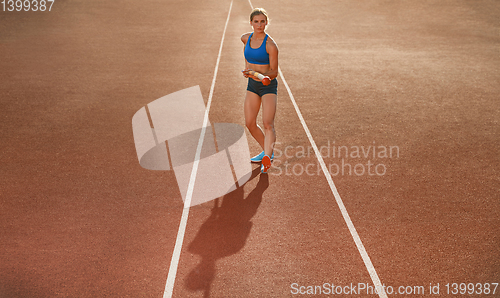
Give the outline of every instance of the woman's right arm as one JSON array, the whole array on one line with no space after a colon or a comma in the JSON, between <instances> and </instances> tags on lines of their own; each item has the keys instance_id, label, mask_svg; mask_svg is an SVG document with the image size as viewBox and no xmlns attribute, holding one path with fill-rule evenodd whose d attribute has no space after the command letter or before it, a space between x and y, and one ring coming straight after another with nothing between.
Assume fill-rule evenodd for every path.
<instances>
[{"instance_id":1,"label":"woman's right arm","mask_svg":"<svg viewBox=\"0 0 500 298\"><path fill-rule=\"evenodd\" d=\"M247 60L245 58L245 67L243 71L243 75L245 78L252 77L254 77L248 74L248 70L250 70L249 68L249 64ZM250 35L250 33L246 33L241 36L241 40L244 45L244 49L245 51L246 44Z\"/></svg>"}]
</instances>

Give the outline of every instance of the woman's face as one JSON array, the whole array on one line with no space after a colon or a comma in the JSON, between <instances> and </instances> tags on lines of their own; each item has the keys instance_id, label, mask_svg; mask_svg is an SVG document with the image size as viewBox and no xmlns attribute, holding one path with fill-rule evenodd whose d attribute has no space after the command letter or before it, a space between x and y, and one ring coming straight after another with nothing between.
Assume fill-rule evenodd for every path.
<instances>
[{"instance_id":1,"label":"woman's face","mask_svg":"<svg viewBox=\"0 0 500 298\"><path fill-rule=\"evenodd\" d=\"M254 32L264 32L265 29L267 25L267 19L265 16L265 15L260 14L254 16L251 22Z\"/></svg>"}]
</instances>

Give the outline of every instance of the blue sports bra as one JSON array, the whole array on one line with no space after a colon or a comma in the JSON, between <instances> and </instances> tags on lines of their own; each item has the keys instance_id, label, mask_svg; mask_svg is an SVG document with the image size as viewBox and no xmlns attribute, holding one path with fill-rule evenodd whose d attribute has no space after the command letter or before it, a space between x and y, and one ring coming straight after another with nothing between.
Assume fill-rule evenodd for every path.
<instances>
[{"instance_id":1,"label":"blue sports bra","mask_svg":"<svg viewBox=\"0 0 500 298\"><path fill-rule=\"evenodd\" d=\"M269 59L269 55L266 50L266 42L268 37L267 33L260 47L256 49L251 48L250 43L251 38L253 34L252 32L247 41L244 52L245 59L250 63L263 65L270 64Z\"/></svg>"}]
</instances>

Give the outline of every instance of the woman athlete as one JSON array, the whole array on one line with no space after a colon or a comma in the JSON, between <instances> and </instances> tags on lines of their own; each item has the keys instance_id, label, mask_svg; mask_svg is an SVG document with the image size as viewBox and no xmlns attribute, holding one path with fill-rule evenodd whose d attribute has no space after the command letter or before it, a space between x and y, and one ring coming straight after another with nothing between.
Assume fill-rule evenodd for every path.
<instances>
[{"instance_id":1,"label":"woman athlete","mask_svg":"<svg viewBox=\"0 0 500 298\"><path fill-rule=\"evenodd\" d=\"M261 8L255 8L250 15L250 23L253 28L253 32L246 33L241 36L241 40L245 46L244 50L245 62L245 69L243 72L244 77L248 78L247 91L244 104L244 113L246 126L255 139L263 149L261 153L251 158L251 162L262 162L261 169L261 173L266 173L271 166L271 162L274 156L273 151L276 136L274 128L274 121L277 103L277 92L278 58L278 49L277 45L274 41L265 31L268 21L268 16L266 11ZM271 79L271 83L266 86L256 77L249 74L251 70L258 72ZM256 123L258 113L262 104L262 110L263 130Z\"/></svg>"}]
</instances>

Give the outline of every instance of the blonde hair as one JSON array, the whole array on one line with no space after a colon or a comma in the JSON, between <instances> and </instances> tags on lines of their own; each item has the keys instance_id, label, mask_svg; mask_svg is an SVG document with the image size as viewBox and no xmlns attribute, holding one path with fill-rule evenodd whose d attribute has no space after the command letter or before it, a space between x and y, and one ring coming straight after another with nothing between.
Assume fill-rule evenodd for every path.
<instances>
[{"instance_id":1,"label":"blonde hair","mask_svg":"<svg viewBox=\"0 0 500 298\"><path fill-rule=\"evenodd\" d=\"M263 8L254 8L251 13L250 16L250 22L253 21L253 17L261 14L265 16L267 21L269 22L269 18L267 13L265 9Z\"/></svg>"}]
</instances>

